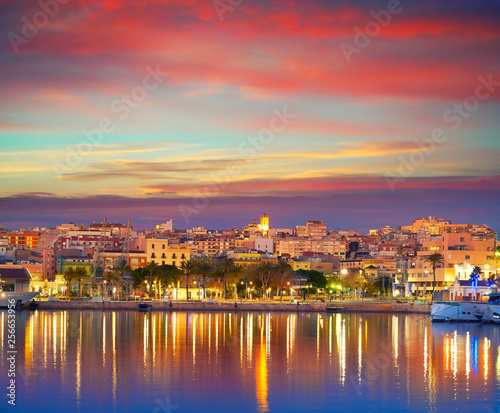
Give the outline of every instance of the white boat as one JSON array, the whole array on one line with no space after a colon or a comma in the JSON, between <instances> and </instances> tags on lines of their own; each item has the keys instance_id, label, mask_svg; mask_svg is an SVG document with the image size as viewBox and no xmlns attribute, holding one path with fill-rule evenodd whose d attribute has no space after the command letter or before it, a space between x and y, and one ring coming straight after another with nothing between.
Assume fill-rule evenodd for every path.
<instances>
[{"instance_id":1,"label":"white boat","mask_svg":"<svg viewBox=\"0 0 500 413\"><path fill-rule=\"evenodd\" d=\"M485 322L500 323L500 294L490 294L488 302L470 302L466 301L454 302L438 302L433 304L431 312L431 321L436 322L450 321L455 322Z\"/></svg>"},{"instance_id":2,"label":"white boat","mask_svg":"<svg viewBox=\"0 0 500 413\"><path fill-rule=\"evenodd\" d=\"M3 291L0 290L0 308L7 308L13 302L16 307L23 305L27 303L32 299L38 295L39 295L39 292L25 292Z\"/></svg>"}]
</instances>

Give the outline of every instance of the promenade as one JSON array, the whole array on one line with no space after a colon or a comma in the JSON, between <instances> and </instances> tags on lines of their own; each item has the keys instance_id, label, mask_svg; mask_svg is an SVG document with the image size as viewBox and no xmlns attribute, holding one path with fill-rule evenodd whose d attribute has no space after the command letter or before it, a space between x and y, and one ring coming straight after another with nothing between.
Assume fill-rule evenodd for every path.
<instances>
[{"instance_id":1,"label":"promenade","mask_svg":"<svg viewBox=\"0 0 500 413\"><path fill-rule=\"evenodd\" d=\"M241 301L235 302L231 300L216 302L185 301L181 302L145 301L112 301L96 302L88 300L73 300L69 301L36 301L32 308L43 310L139 310L140 306L148 305L145 309L153 311L263 311L326 312L328 307L342 308L345 313L367 312L378 313L415 313L430 314L432 304L416 304L419 302L405 302L370 300L340 300L324 302L316 301L308 301L296 303L283 303L268 301Z\"/></svg>"}]
</instances>

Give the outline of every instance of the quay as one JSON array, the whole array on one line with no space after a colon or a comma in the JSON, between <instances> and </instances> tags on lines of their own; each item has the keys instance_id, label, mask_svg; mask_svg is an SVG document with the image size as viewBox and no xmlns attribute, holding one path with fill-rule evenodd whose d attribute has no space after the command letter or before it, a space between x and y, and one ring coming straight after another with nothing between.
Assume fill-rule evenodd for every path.
<instances>
[{"instance_id":1,"label":"quay","mask_svg":"<svg viewBox=\"0 0 500 413\"><path fill-rule=\"evenodd\" d=\"M194 301L190 302L136 301L107 301L99 302L80 300L73 300L69 301L35 301L36 305L32 309L41 310L120 310L137 311L146 309L145 303L149 311L229 311L233 312L240 311L306 312L326 312L328 307L343 307L343 313L361 313L365 312L376 313L411 313L430 314L432 304L409 302L375 301L361 300L325 302L309 301L296 303L256 302L248 301L236 302L232 301L220 302L206 302ZM23 307L29 308L30 304Z\"/></svg>"}]
</instances>

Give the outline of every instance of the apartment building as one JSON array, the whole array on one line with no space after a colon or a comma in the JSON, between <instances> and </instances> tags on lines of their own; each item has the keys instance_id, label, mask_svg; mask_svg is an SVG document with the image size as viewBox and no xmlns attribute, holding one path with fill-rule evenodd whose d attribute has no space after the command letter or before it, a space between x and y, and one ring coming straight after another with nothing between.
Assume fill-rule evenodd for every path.
<instances>
[{"instance_id":1,"label":"apartment building","mask_svg":"<svg viewBox=\"0 0 500 413\"><path fill-rule=\"evenodd\" d=\"M182 261L189 261L191 258L191 250L188 248L184 248L178 247L172 248L169 244L168 238L151 238L146 240L147 245L146 250L147 262L154 262L160 265L172 265L180 267Z\"/></svg>"},{"instance_id":2,"label":"apartment building","mask_svg":"<svg viewBox=\"0 0 500 413\"><path fill-rule=\"evenodd\" d=\"M33 249L37 247L39 242L39 232L25 232L15 233L5 232L0 234L0 238L6 238L8 241L8 245L22 248Z\"/></svg>"},{"instance_id":3,"label":"apartment building","mask_svg":"<svg viewBox=\"0 0 500 413\"><path fill-rule=\"evenodd\" d=\"M328 254L344 259L347 251L348 251L348 242L343 240L326 238L320 239L314 239L299 237L291 237L286 239L276 238L275 241L276 254L279 255L288 254L292 257L297 257L309 252L316 253Z\"/></svg>"}]
</instances>

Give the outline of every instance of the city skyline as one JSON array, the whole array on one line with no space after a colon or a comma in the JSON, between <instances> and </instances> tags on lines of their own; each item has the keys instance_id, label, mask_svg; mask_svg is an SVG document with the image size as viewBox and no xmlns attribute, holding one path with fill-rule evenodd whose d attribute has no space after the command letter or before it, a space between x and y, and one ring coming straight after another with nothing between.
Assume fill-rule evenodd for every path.
<instances>
[{"instance_id":1,"label":"city skyline","mask_svg":"<svg viewBox=\"0 0 500 413\"><path fill-rule=\"evenodd\" d=\"M11 2L0 18L3 42L0 51L2 101L0 119L1 160L0 227L12 228L98 221L126 222L129 216L137 228L149 228L172 217L176 228L204 227L218 229L241 227L265 211L274 227L285 227L311 220L325 220L329 228L347 228L363 231L388 225L395 227L432 215L460 223L486 224L499 231L500 172L498 161L500 153L498 112L500 95L498 5L487 2L455 2L452 10L446 1L344 1L333 3L318 0L305 4L294 1L212 2L161 2L85 1L52 2L52 10L28 1Z\"/></svg>"}]
</instances>

